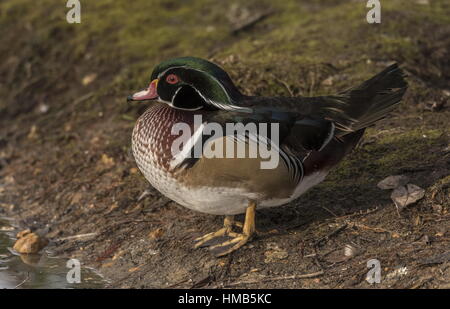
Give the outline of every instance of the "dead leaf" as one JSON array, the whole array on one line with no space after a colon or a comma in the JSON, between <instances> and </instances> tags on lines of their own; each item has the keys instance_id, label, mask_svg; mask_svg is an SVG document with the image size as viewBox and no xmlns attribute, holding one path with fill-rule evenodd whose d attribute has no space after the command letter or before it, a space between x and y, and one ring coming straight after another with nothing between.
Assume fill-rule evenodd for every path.
<instances>
[{"instance_id":1,"label":"dead leaf","mask_svg":"<svg viewBox=\"0 0 450 309\"><path fill-rule=\"evenodd\" d=\"M395 204L398 210L400 211L407 206L414 203L423 198L425 194L425 190L413 184L408 184L405 186L401 186L392 191L391 198Z\"/></svg>"},{"instance_id":2,"label":"dead leaf","mask_svg":"<svg viewBox=\"0 0 450 309\"><path fill-rule=\"evenodd\" d=\"M387 177L381 181L377 184L377 187L384 190L391 189L395 189L401 186L402 186L406 185L410 178L404 175L393 175Z\"/></svg>"},{"instance_id":3,"label":"dead leaf","mask_svg":"<svg viewBox=\"0 0 450 309\"><path fill-rule=\"evenodd\" d=\"M151 231L148 235L150 239L152 239L156 240L160 238L164 235L164 230L162 228L158 228L158 229Z\"/></svg>"},{"instance_id":4,"label":"dead leaf","mask_svg":"<svg viewBox=\"0 0 450 309\"><path fill-rule=\"evenodd\" d=\"M114 164L114 159L105 154L102 154L101 161L104 165L109 166L115 165Z\"/></svg>"}]
</instances>

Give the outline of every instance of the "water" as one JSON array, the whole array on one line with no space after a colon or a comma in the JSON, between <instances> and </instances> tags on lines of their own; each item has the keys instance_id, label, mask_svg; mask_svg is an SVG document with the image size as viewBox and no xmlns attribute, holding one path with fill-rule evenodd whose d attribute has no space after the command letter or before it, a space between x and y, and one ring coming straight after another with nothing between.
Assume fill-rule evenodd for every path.
<instances>
[{"instance_id":1,"label":"water","mask_svg":"<svg viewBox=\"0 0 450 309\"><path fill-rule=\"evenodd\" d=\"M37 288L41 289L64 288L103 288L107 283L95 270L81 266L81 283L68 283L66 278L67 274L70 269L66 267L67 259L49 256L48 252L38 255L17 255L11 250L18 230L13 228L12 221L5 218L0 218L0 288L19 288L32 289Z\"/></svg>"}]
</instances>

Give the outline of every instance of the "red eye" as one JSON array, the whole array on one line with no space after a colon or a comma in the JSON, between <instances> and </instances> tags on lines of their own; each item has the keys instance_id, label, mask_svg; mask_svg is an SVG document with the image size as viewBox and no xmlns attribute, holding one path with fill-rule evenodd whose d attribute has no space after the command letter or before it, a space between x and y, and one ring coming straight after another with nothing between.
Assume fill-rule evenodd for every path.
<instances>
[{"instance_id":1,"label":"red eye","mask_svg":"<svg viewBox=\"0 0 450 309\"><path fill-rule=\"evenodd\" d=\"M170 74L166 77L166 81L170 84L175 84L179 82L179 77L174 74Z\"/></svg>"}]
</instances>

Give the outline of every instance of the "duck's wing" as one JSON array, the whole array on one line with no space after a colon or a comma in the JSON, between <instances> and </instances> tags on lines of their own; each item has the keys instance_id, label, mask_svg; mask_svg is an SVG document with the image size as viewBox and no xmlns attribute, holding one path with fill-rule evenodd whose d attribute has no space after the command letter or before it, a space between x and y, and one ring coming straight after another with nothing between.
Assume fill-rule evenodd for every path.
<instances>
[{"instance_id":1,"label":"duck's wing","mask_svg":"<svg viewBox=\"0 0 450 309\"><path fill-rule=\"evenodd\" d=\"M315 150L319 151L333 138L335 126L331 121L316 117L310 116L306 116L295 113L271 110L255 110L256 112L252 114L236 112L233 113L224 111L218 111L209 115L208 122L220 123L222 127L226 129L227 124L233 124L240 123L246 128L256 127L258 135L266 136L270 140L276 139L277 144L281 146L285 145L294 150L303 151Z\"/></svg>"},{"instance_id":2,"label":"duck's wing","mask_svg":"<svg viewBox=\"0 0 450 309\"><path fill-rule=\"evenodd\" d=\"M302 160L313 150L319 151L329 143L334 135L334 126L332 122L323 119L300 116L292 113L275 111L267 111L252 114L226 111L212 111L204 115L204 123L192 136L192 142L187 143L187 148L182 150L183 156L179 156L174 167L181 168L191 168L197 163L199 156L194 154L195 149L204 149L211 143L225 136L234 139L238 144L261 143L267 149L272 147L279 152L280 156L294 177L300 179L302 174Z\"/></svg>"},{"instance_id":3,"label":"duck's wing","mask_svg":"<svg viewBox=\"0 0 450 309\"><path fill-rule=\"evenodd\" d=\"M337 95L312 97L276 98L255 98L248 100L247 105L255 111L269 109L289 112L297 114L300 119L303 116L332 122L336 128L336 135L341 136L368 127L384 117L389 113L395 109L400 102L407 88L404 72L399 68L397 64L393 64L375 76L358 86L349 89Z\"/></svg>"}]
</instances>

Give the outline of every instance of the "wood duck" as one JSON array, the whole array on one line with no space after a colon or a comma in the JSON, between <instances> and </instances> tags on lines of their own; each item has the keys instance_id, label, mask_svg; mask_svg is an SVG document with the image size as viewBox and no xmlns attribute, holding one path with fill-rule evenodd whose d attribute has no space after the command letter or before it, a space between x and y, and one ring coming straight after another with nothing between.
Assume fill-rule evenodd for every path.
<instances>
[{"instance_id":1,"label":"wood duck","mask_svg":"<svg viewBox=\"0 0 450 309\"><path fill-rule=\"evenodd\" d=\"M255 232L255 210L283 205L297 198L310 188L320 183L337 163L356 146L366 128L384 117L398 105L407 88L402 70L395 63L360 85L337 95L310 97L261 97L244 95L239 91L225 71L215 64L199 58L183 57L162 62L153 71L148 88L128 97L128 101L155 101L137 121L132 134L132 150L138 167L148 181L164 195L183 206L196 211L217 215L225 215L224 228L196 239L195 248L207 246L218 257L234 251L246 243ZM241 147L250 153L250 147L265 143L270 150L276 150L277 165L271 168L262 168L262 163L268 161L260 152L255 156L238 156L234 150ZM266 135L261 131L230 134L225 128L230 124L242 124L246 126L253 123L257 125L266 124L271 128ZM209 145L211 149L222 145L224 153L233 146L232 156L206 156L204 151ZM173 128L181 124L192 132L180 142L182 134ZM245 213L244 224L234 221L234 215ZM193 155L194 150L199 144L203 150L198 156ZM212 132L221 130L226 133L214 136ZM214 130L209 129L208 124L214 124ZM235 232L236 228L242 228L242 233ZM272 143L276 136L278 144ZM196 124L196 117L202 121Z\"/></svg>"}]
</instances>

